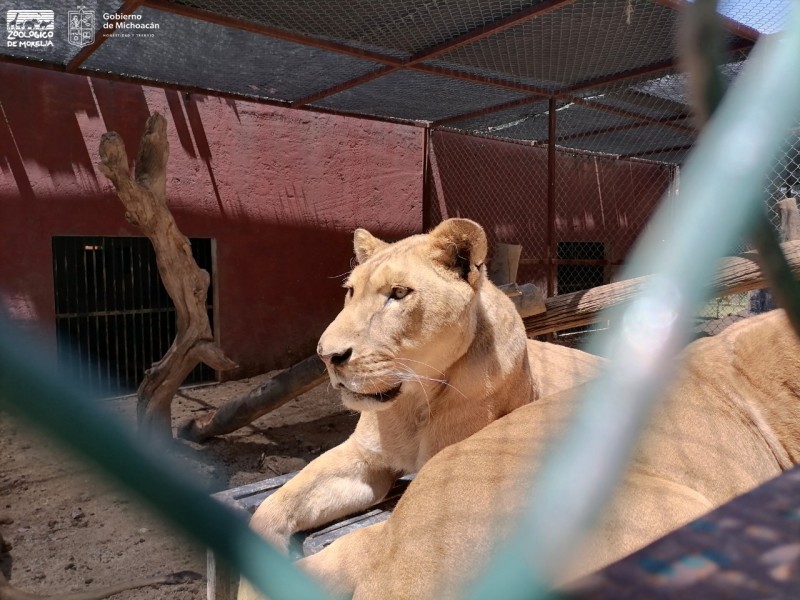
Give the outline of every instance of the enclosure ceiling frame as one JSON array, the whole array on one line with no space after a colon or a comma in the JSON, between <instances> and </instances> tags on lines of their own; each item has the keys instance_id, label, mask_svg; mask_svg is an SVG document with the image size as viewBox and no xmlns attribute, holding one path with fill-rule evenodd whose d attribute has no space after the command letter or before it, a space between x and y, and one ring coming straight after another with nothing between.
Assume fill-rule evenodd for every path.
<instances>
[{"instance_id":1,"label":"enclosure ceiling frame","mask_svg":"<svg viewBox=\"0 0 800 600\"><path fill-rule=\"evenodd\" d=\"M621 159L638 158L672 152L685 151L692 149L695 144L684 144L682 145L672 146L664 148L643 151L626 154L621 154L617 156Z\"/></svg>"},{"instance_id":2,"label":"enclosure ceiling frame","mask_svg":"<svg viewBox=\"0 0 800 600\"><path fill-rule=\"evenodd\" d=\"M570 101L574 104L626 118L640 120L640 126L655 125L682 132L689 133L697 133L696 128L650 117L615 107L601 104L580 98L572 98ZM674 117L675 119L688 118L692 115L688 113L684 113Z\"/></svg>"},{"instance_id":3,"label":"enclosure ceiling frame","mask_svg":"<svg viewBox=\"0 0 800 600\"><path fill-rule=\"evenodd\" d=\"M645 76L666 73L675 69L679 64L679 60L674 58L669 60L634 69L611 76L605 76L592 80L588 80L550 94L552 97L574 102L580 99L573 95L580 92L608 85L612 85ZM543 99L538 95L531 96L495 105L460 115L456 115L432 122L431 126L435 127L484 116L497 112L533 103ZM755 44L748 39L730 46L725 53L730 54L750 49ZM645 120L650 118L646 116L629 113L636 118ZM598 105L592 105L599 110L604 110Z\"/></svg>"},{"instance_id":4,"label":"enclosure ceiling frame","mask_svg":"<svg viewBox=\"0 0 800 600\"><path fill-rule=\"evenodd\" d=\"M546 98L551 95L551 91L533 86L419 63L443 53L479 40L517 24L509 22L513 17L518 17L520 22L531 19L540 14L551 12L577 0L546 0L547 10L543 9L538 14L530 14L533 9L527 9L491 24L478 28L469 34L474 34L474 39L460 39L468 35L458 36L452 40L423 51L410 59L401 59L388 55L346 45L222 15L201 9L173 3L166 0L144 0L142 5L160 11L250 32L285 41L382 63L383 67L354 79L340 83L330 89L335 93L373 80L399 70L412 70L464 81L481 83L505 89L524 92ZM316 93L306 98L295 101L298 109L310 101ZM493 26L498 29L488 32L482 30ZM440 49L447 44L454 44L454 46ZM421 56L430 52L432 56Z\"/></svg>"},{"instance_id":5,"label":"enclosure ceiling frame","mask_svg":"<svg viewBox=\"0 0 800 600\"><path fill-rule=\"evenodd\" d=\"M65 64L0 53L0 61L105 79L230 99L360 119L417 126L432 129L448 126L458 130L453 124L546 100L551 108L561 102L574 104L626 118L636 122L571 133L558 140L542 139L526 142L533 146L591 137L653 125L695 135L697 129L689 124L676 122L689 118L687 114L660 118L582 98L588 91L674 71L679 66L676 57L613 74L592 78L557 89L540 87L508 79L511 74L498 71L488 74L479 74L431 64L430 61L525 23L575 4L578 0L544 0L492 21L471 28L451 38L402 58L383 52L350 45L349 40L337 41L253 21L167 0L125 0L117 10L116 15L134 14L141 7L212 24L375 63L373 70L297 99L278 99L156 80L143 76L89 69L83 66L108 38L106 25L112 31L120 21L112 18L99 29L93 43L82 49ZM317 101L402 71L423 73L523 93L524 97L463 113L430 120L371 114L345 108L330 108L320 105ZM728 49L729 53L749 50L760 36L758 31L730 18L719 15L724 28L739 39ZM692 5L686 0L648 0L652 4L681 12ZM649 151L644 153L629 153L626 158L658 153Z\"/></svg>"},{"instance_id":6,"label":"enclosure ceiling frame","mask_svg":"<svg viewBox=\"0 0 800 600\"><path fill-rule=\"evenodd\" d=\"M79 67L107 40L109 35L115 31L117 27L122 21L117 19L110 19L103 24L100 29L95 32L94 41L90 44L82 48L66 65L66 71L72 73L76 72ZM116 11L115 15L120 16L129 15L133 13L142 6L144 0L126 0L120 8ZM108 35L101 35L104 33Z\"/></svg>"},{"instance_id":7,"label":"enclosure ceiling frame","mask_svg":"<svg viewBox=\"0 0 800 600\"><path fill-rule=\"evenodd\" d=\"M757 30L723 15L717 12L717 14L723 27L730 33L748 40L752 42L756 42L761 34ZM654 3L674 10L681 11L686 9L692 5L685 0L650 0Z\"/></svg>"},{"instance_id":8,"label":"enclosure ceiling frame","mask_svg":"<svg viewBox=\"0 0 800 600\"><path fill-rule=\"evenodd\" d=\"M431 60L444 54L502 32L510 28L529 21L574 3L577 0L547 0L488 24L482 25L474 29L414 55L400 65L383 67L365 75L347 81L294 102L291 106L296 107L313 102L397 71L414 67L425 61ZM543 95L548 93L544 90L540 90Z\"/></svg>"},{"instance_id":9,"label":"enclosure ceiling frame","mask_svg":"<svg viewBox=\"0 0 800 600\"><path fill-rule=\"evenodd\" d=\"M575 133L562 136L558 138L560 142L569 141L611 133L635 129L652 125L660 125L671 124L672 121L683 120L691 117L686 113L678 115L654 120L644 121L622 125L618 125L589 131ZM693 134L696 133L696 129L690 127L678 126L679 130ZM536 142L543 142L547 140L543 139Z\"/></svg>"}]
</instances>

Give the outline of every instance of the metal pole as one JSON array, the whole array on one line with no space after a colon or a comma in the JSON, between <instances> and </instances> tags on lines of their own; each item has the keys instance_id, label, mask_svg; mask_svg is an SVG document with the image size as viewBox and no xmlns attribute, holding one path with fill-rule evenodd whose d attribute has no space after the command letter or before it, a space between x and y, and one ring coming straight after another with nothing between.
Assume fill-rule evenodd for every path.
<instances>
[{"instance_id":1,"label":"metal pole","mask_svg":"<svg viewBox=\"0 0 800 600\"><path fill-rule=\"evenodd\" d=\"M547 297L555 295L555 276L554 268L555 251L555 198L556 156L556 138L557 118L556 107L557 103L555 97L551 97L549 101L548 118L549 127L548 144L548 169L547 204Z\"/></svg>"}]
</instances>

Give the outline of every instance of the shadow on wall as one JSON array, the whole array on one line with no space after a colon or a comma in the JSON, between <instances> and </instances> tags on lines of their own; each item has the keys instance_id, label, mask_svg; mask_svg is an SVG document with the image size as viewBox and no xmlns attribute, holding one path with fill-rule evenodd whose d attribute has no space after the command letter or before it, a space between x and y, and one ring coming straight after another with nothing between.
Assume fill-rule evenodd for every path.
<instances>
[{"instance_id":1,"label":"shadow on wall","mask_svg":"<svg viewBox=\"0 0 800 600\"><path fill-rule=\"evenodd\" d=\"M226 376L244 376L290 365L312 353L320 333L342 306L341 276L350 270L353 229L362 225L388 240L417 232L421 228L421 129L316 115L223 100L0 63L0 80L12 82L0 88L0 213L0 310L28 329L40 329L49 340L55 341L52 236L137 236L141 233L125 221L122 205L103 176L94 169L101 133L113 129L123 137L130 160L134 159L149 110L162 111L170 123L171 156L168 171L168 197L178 225L187 237L213 238L216 242L216 325L224 351L242 367Z\"/></svg>"}]
</instances>

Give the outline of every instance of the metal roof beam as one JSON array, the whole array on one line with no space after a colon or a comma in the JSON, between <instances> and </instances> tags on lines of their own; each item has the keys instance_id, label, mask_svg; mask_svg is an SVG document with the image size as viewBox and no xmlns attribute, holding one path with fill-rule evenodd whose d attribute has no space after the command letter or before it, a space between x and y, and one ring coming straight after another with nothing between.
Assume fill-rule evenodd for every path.
<instances>
[{"instance_id":1,"label":"metal roof beam","mask_svg":"<svg viewBox=\"0 0 800 600\"><path fill-rule=\"evenodd\" d=\"M667 72L675 69L680 62L674 58L669 60L615 74L578 83L561 90L552 92L555 97L575 102L574 93L584 91L598 87L620 83L634 79ZM540 95L518 100L513 103L505 103L485 108L480 110L451 117L432 123L434 127L497 112L513 107L535 102L541 99ZM745 50L753 47L753 42L746 40L729 48L728 53Z\"/></svg>"},{"instance_id":2,"label":"metal roof beam","mask_svg":"<svg viewBox=\"0 0 800 600\"><path fill-rule=\"evenodd\" d=\"M71 74L92 78L127 83L161 89L173 90L183 93L191 93L211 97L215 97L236 100L282 108L290 108L288 101L269 99L230 92L223 92L200 87L166 82L134 76L86 69L81 67ZM427 122L398 118L386 117L348 112L321 107L309 106L298 109L310 112L366 120L420 127L428 127ZM65 65L10 55L0 54L0 63L6 63L20 66L38 68L61 73L67 73Z\"/></svg>"},{"instance_id":3,"label":"metal roof beam","mask_svg":"<svg viewBox=\"0 0 800 600\"><path fill-rule=\"evenodd\" d=\"M682 151L690 150L695 144L685 144L683 145L673 146L664 148L626 154L619 155L619 159L637 158L656 155L669 152Z\"/></svg>"},{"instance_id":4,"label":"metal roof beam","mask_svg":"<svg viewBox=\"0 0 800 600\"><path fill-rule=\"evenodd\" d=\"M108 27L103 26L95 32L94 42L82 48L66 65L66 71L70 72L74 72L105 42L121 21L116 19L111 19L105 23ZM114 13L118 16L129 15L135 12L142 4L144 0L126 0L120 8Z\"/></svg>"},{"instance_id":5,"label":"metal roof beam","mask_svg":"<svg viewBox=\"0 0 800 600\"><path fill-rule=\"evenodd\" d=\"M761 35L759 31L753 28L743 24L719 13L718 14L724 28L730 33L753 42L757 41ZM671 9L681 11L686 9L692 5L685 0L650 0L654 3Z\"/></svg>"},{"instance_id":6,"label":"metal roof beam","mask_svg":"<svg viewBox=\"0 0 800 600\"><path fill-rule=\"evenodd\" d=\"M452 39L415 54L401 64L383 68L317 92L292 103L293 108L302 106L400 70L418 66L423 67L415 70L435 73L448 77L463 79L465 74L455 70L425 68L421 63L434 59L444 54L494 35L523 23L560 9L575 2L577 0L545 0L545 1L517 12L499 20L475 28ZM540 92L546 94L545 90Z\"/></svg>"},{"instance_id":7,"label":"metal roof beam","mask_svg":"<svg viewBox=\"0 0 800 600\"><path fill-rule=\"evenodd\" d=\"M668 68L674 68L675 61L671 60L667 68L663 62L647 67L643 67L609 77L602 78L572 86L564 90L552 92L552 96L568 100L572 100L571 96L575 91L579 91L607 83L611 80L616 83L629 79L662 72ZM431 126L439 126L463 120L474 118L541 100L540 96L532 96L507 103L500 104L464 114L451 117L434 122Z\"/></svg>"},{"instance_id":8,"label":"metal roof beam","mask_svg":"<svg viewBox=\"0 0 800 600\"><path fill-rule=\"evenodd\" d=\"M685 113L664 119L659 119L607 105L580 98L572 98L571 102L575 104L622 117L634 119L641 121L644 125L657 125L678 131L689 133L696 133L696 128L670 122L673 118L676 119L686 118L691 115Z\"/></svg>"},{"instance_id":9,"label":"metal roof beam","mask_svg":"<svg viewBox=\"0 0 800 600\"><path fill-rule=\"evenodd\" d=\"M179 4L165 0L144 0L143 5L157 10L219 25L259 34L278 39L351 56L357 58L370 60L384 64L398 66L403 64L403 60L384 54L354 47L333 41L325 40L245 20L227 16L201 9Z\"/></svg>"},{"instance_id":10,"label":"metal roof beam","mask_svg":"<svg viewBox=\"0 0 800 600\"><path fill-rule=\"evenodd\" d=\"M623 125L612 126L583 132L579 132L563 136L561 136L557 139L558 143L613 133L650 126L667 124L677 120L687 119L689 115L683 114L682 115L674 116L661 119L649 119ZM688 131L695 132L692 129L686 128ZM537 140L538 143L544 140Z\"/></svg>"}]
</instances>

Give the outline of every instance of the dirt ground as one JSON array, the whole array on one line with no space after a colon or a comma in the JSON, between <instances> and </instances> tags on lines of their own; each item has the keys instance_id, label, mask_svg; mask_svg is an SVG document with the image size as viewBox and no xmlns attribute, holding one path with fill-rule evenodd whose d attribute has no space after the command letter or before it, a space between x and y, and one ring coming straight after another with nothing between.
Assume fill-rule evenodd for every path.
<instances>
[{"instance_id":1,"label":"dirt ground","mask_svg":"<svg viewBox=\"0 0 800 600\"><path fill-rule=\"evenodd\" d=\"M113 596L122 600L197 599L206 598L205 551L184 539L148 511L57 446L0 411L0 532L11 549L0 557L0 569L16 588L41 594L82 590L188 570L191 580L177 585L142 588ZM299 469L321 453L344 440L355 426L357 415L343 408L338 397L326 383L254 422L251 426L201 445L180 441L174 449L175 458L212 492L249 483ZM183 390L173 403L173 426L201 414L256 387L266 376ZM135 421L135 397L105 400L132 428Z\"/></svg>"}]
</instances>

